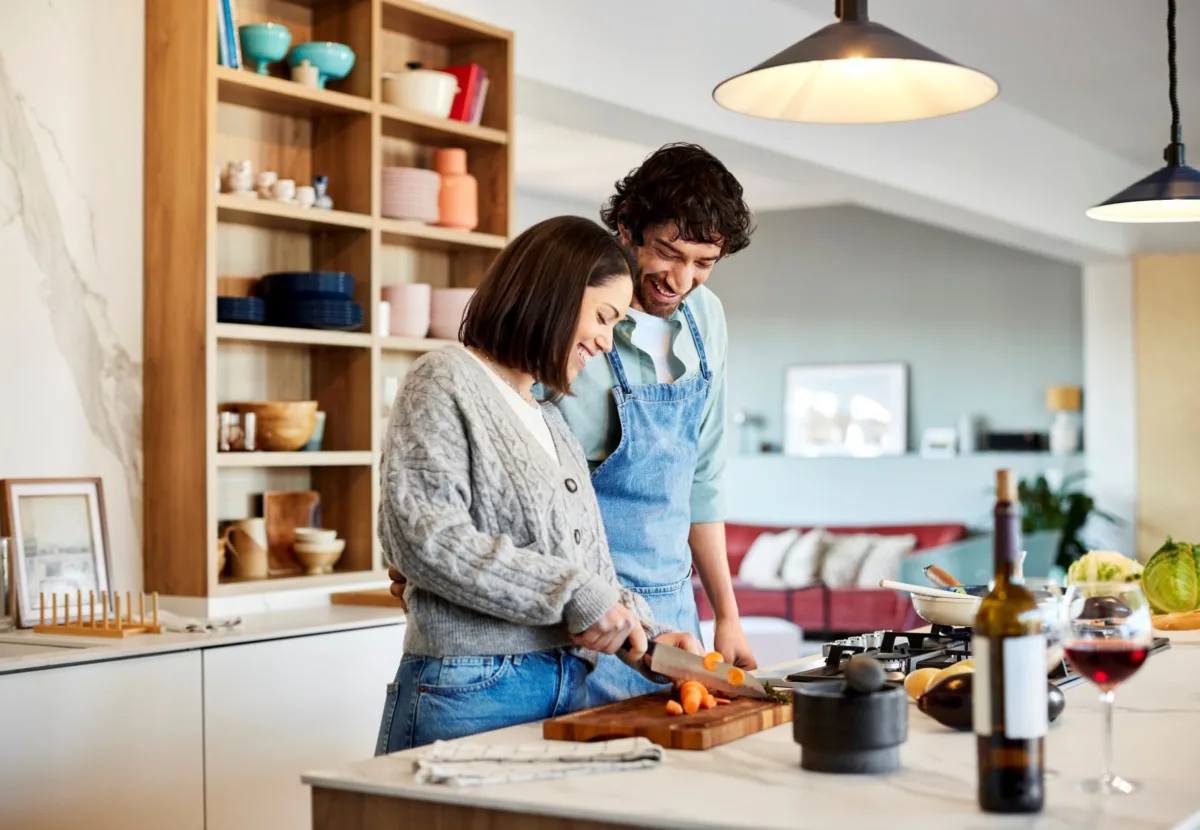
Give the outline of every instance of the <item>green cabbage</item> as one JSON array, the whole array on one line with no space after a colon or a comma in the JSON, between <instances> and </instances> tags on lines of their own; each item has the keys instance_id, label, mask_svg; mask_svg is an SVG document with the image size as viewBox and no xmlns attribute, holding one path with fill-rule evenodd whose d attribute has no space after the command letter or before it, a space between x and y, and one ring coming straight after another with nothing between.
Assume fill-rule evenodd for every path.
<instances>
[{"instance_id":1,"label":"green cabbage","mask_svg":"<svg viewBox=\"0 0 1200 830\"><path fill-rule=\"evenodd\" d=\"M1163 612L1185 612L1200 608L1200 549L1186 542L1174 542L1169 536L1162 547L1152 555L1145 567L1142 581L1144 590L1152 606Z\"/></svg>"},{"instance_id":2,"label":"green cabbage","mask_svg":"<svg viewBox=\"0 0 1200 830\"><path fill-rule=\"evenodd\" d=\"M1135 560L1114 551L1090 551L1070 565L1067 575L1067 585L1088 582L1109 582L1136 581L1142 577L1143 566Z\"/></svg>"}]
</instances>

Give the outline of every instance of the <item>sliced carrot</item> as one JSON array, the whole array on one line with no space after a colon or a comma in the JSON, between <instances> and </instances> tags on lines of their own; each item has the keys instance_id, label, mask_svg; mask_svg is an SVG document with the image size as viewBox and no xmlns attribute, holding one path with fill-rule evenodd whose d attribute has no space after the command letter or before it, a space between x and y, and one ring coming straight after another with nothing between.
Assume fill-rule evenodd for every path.
<instances>
[{"instance_id":1,"label":"sliced carrot","mask_svg":"<svg viewBox=\"0 0 1200 830\"><path fill-rule=\"evenodd\" d=\"M739 686L745 681L745 675L743 671L735 667L736 668L731 668L727 674L727 678L732 685Z\"/></svg>"},{"instance_id":2,"label":"sliced carrot","mask_svg":"<svg viewBox=\"0 0 1200 830\"><path fill-rule=\"evenodd\" d=\"M707 693L703 685L695 681L686 681L680 689L680 698L683 709L687 714L695 714L701 706Z\"/></svg>"},{"instance_id":3,"label":"sliced carrot","mask_svg":"<svg viewBox=\"0 0 1200 830\"><path fill-rule=\"evenodd\" d=\"M706 670L710 672L715 672L719 663L723 662L723 656L718 652L713 651L706 654L703 659L703 664Z\"/></svg>"},{"instance_id":4,"label":"sliced carrot","mask_svg":"<svg viewBox=\"0 0 1200 830\"><path fill-rule=\"evenodd\" d=\"M707 709L711 709L715 708L717 704L715 698L712 694L707 694L703 704L703 708Z\"/></svg>"},{"instance_id":5,"label":"sliced carrot","mask_svg":"<svg viewBox=\"0 0 1200 830\"><path fill-rule=\"evenodd\" d=\"M728 705L732 702L730 700L721 698L714 698L716 705Z\"/></svg>"},{"instance_id":6,"label":"sliced carrot","mask_svg":"<svg viewBox=\"0 0 1200 830\"><path fill-rule=\"evenodd\" d=\"M665 707L667 715L682 715L684 712L682 705L678 702L674 700L668 700Z\"/></svg>"}]
</instances>

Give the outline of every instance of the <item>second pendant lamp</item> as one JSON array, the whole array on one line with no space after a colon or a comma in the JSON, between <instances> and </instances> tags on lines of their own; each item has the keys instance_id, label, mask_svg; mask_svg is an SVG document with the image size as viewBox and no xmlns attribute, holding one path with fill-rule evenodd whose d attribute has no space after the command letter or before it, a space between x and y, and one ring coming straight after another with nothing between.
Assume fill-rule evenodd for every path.
<instances>
[{"instance_id":1,"label":"second pendant lamp","mask_svg":"<svg viewBox=\"0 0 1200 830\"><path fill-rule=\"evenodd\" d=\"M839 19L749 70L720 83L713 92L713 99L724 108L748 115L793 122L858 124L911 121L953 114L978 107L997 96L999 84L988 75L955 62L882 25L868 20L867 0L836 0L836 13Z\"/></svg>"}]
</instances>

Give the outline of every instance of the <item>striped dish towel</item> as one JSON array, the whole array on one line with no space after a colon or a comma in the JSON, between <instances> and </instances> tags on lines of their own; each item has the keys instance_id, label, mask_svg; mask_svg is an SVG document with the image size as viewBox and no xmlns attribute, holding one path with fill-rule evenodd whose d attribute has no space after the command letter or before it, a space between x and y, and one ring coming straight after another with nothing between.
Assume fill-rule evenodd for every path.
<instances>
[{"instance_id":1,"label":"striped dish towel","mask_svg":"<svg viewBox=\"0 0 1200 830\"><path fill-rule=\"evenodd\" d=\"M423 755L414 761L415 779L418 783L465 787L566 778L597 773L640 770L660 765L665 759L664 749L641 736L591 743L554 742L520 745L497 745L438 741L431 745Z\"/></svg>"}]
</instances>

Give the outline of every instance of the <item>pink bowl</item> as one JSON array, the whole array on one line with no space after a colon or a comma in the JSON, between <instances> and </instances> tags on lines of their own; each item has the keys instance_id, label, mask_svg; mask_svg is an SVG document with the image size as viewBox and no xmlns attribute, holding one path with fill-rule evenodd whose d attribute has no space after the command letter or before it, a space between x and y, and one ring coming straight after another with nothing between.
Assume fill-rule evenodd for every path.
<instances>
[{"instance_id":1,"label":"pink bowl","mask_svg":"<svg viewBox=\"0 0 1200 830\"><path fill-rule=\"evenodd\" d=\"M423 338L429 333L431 318L431 285L422 283L383 286L381 297L390 304L390 332L391 336Z\"/></svg>"},{"instance_id":2,"label":"pink bowl","mask_svg":"<svg viewBox=\"0 0 1200 830\"><path fill-rule=\"evenodd\" d=\"M459 330L467 305L474 293L474 288L440 288L432 290L430 335L435 338L457 340Z\"/></svg>"}]
</instances>

